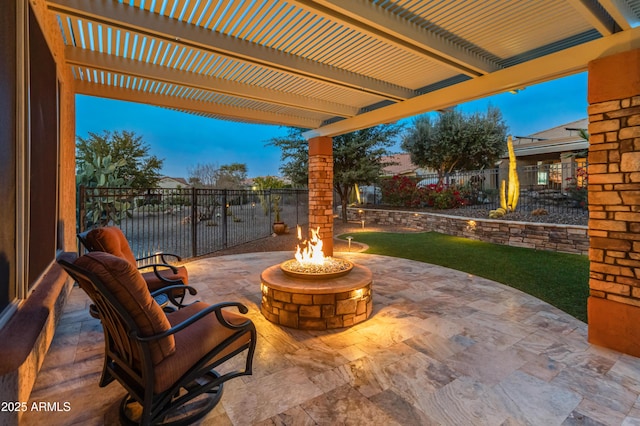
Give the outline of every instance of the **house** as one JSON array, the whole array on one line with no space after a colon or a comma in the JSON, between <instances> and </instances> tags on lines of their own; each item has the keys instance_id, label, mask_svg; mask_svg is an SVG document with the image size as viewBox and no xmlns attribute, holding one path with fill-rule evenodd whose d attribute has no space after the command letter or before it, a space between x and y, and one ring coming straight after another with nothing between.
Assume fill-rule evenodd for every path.
<instances>
[{"instance_id":1,"label":"house","mask_svg":"<svg viewBox=\"0 0 640 426\"><path fill-rule=\"evenodd\" d=\"M211 2L143 2L56 0L7 0L0 2L0 196L0 335L0 401L27 401L72 284L54 260L60 251L76 250L75 125L76 94L152 104L213 118L304 128L309 145L309 223L327 237L326 253L333 253L332 191L332 137L587 70L589 74L588 104L592 179L588 206L600 215L589 221L592 251L590 255L589 341L640 357L639 252L636 208L640 201L636 182L640 148L631 141L640 137L637 108L640 103L640 13L633 10L637 0L595 1L595 8L576 1L556 0L553 7L533 8L526 2L444 2L427 11L420 2L327 2L321 5L310 2L263 2L218 8ZM20 413L0 411L0 424L16 424Z\"/></svg>"},{"instance_id":2,"label":"house","mask_svg":"<svg viewBox=\"0 0 640 426\"><path fill-rule=\"evenodd\" d=\"M179 177L175 177L163 176L158 182L157 187L165 189L180 189L189 188L190 186L186 179Z\"/></svg>"},{"instance_id":3,"label":"house","mask_svg":"<svg viewBox=\"0 0 640 426\"><path fill-rule=\"evenodd\" d=\"M588 141L581 136L580 131L587 131L588 127L588 119L584 119L579 120L561 125L526 136L514 136L513 141L514 151L519 161L524 164L538 164L539 162L550 163L559 162L565 157L583 152L588 149ZM509 158L506 152L503 158Z\"/></svg>"},{"instance_id":4,"label":"house","mask_svg":"<svg viewBox=\"0 0 640 426\"><path fill-rule=\"evenodd\" d=\"M399 176L418 177L431 172L412 163L409 153L400 153L389 156L383 157L381 161L388 163L395 163L383 168L383 176Z\"/></svg>"},{"instance_id":5,"label":"house","mask_svg":"<svg viewBox=\"0 0 640 426\"><path fill-rule=\"evenodd\" d=\"M581 131L586 132L588 127L588 119L585 118L548 129L526 136L517 136L512 140L519 170L521 170L520 183L523 188L549 187L564 191L568 185L574 183L573 178L578 179L578 170L587 166L586 153L590 143L582 137ZM501 178L508 175L508 153L505 153L500 164ZM577 182L580 186L584 182Z\"/></svg>"}]
</instances>

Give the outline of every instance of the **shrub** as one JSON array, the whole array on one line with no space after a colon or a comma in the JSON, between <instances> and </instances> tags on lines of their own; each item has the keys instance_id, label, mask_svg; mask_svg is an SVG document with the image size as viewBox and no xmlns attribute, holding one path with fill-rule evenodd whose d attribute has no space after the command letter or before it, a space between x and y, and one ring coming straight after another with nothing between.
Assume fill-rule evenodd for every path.
<instances>
[{"instance_id":1,"label":"shrub","mask_svg":"<svg viewBox=\"0 0 640 426\"><path fill-rule=\"evenodd\" d=\"M381 183L382 197L382 202L389 205L396 206L412 207L420 205L421 199L419 188L416 185L416 181L405 176L396 176L383 180Z\"/></svg>"},{"instance_id":2,"label":"shrub","mask_svg":"<svg viewBox=\"0 0 640 426\"><path fill-rule=\"evenodd\" d=\"M588 209L588 191L587 187L588 179L588 175L586 167L579 167L576 171L576 176L565 178L568 183L567 192L569 199L573 201L575 207L584 209Z\"/></svg>"},{"instance_id":3,"label":"shrub","mask_svg":"<svg viewBox=\"0 0 640 426\"><path fill-rule=\"evenodd\" d=\"M430 207L438 209L449 209L461 207L466 203L463 192L454 185L431 184L424 188L423 196L423 203Z\"/></svg>"}]
</instances>

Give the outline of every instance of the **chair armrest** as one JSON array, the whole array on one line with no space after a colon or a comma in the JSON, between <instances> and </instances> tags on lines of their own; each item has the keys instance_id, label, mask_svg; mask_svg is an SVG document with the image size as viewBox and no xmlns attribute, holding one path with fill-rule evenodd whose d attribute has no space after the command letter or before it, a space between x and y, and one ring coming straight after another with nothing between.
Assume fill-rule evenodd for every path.
<instances>
[{"instance_id":1,"label":"chair armrest","mask_svg":"<svg viewBox=\"0 0 640 426\"><path fill-rule=\"evenodd\" d=\"M185 285L179 284L181 285L172 285L164 287L155 291L151 292L152 298L160 294L165 294L169 299L172 304L180 309L188 305L186 305L181 302L184 300L184 293L180 298L180 302L175 299L173 290L185 290L189 292L189 294L193 296L197 294L197 290L195 288Z\"/></svg>"},{"instance_id":2,"label":"chair armrest","mask_svg":"<svg viewBox=\"0 0 640 426\"><path fill-rule=\"evenodd\" d=\"M241 314L245 314L248 312L248 308L239 302L224 302L218 304L212 305L185 320L162 333L144 337L145 336L138 336L137 331L132 331L129 333L130 337L143 342L149 342L172 335L212 313L215 313L216 317L221 324L226 327L232 329L241 330L249 327L253 324L249 319L241 324L236 325L228 323L224 318L222 314L222 309L226 307L237 307Z\"/></svg>"},{"instance_id":3,"label":"chair armrest","mask_svg":"<svg viewBox=\"0 0 640 426\"><path fill-rule=\"evenodd\" d=\"M180 261L182 260L180 256L176 254L170 253L158 252L160 253L157 253L139 258L136 259L136 261L146 260L148 259L155 258L159 256L162 263L168 263L170 262L165 259L165 256L169 256L175 258L176 261Z\"/></svg>"},{"instance_id":4,"label":"chair armrest","mask_svg":"<svg viewBox=\"0 0 640 426\"><path fill-rule=\"evenodd\" d=\"M148 263L150 264L146 264L139 266L137 266L137 269L153 268L155 270L160 267L171 269L174 274L178 272L178 268L174 266L169 264L163 263Z\"/></svg>"}]
</instances>

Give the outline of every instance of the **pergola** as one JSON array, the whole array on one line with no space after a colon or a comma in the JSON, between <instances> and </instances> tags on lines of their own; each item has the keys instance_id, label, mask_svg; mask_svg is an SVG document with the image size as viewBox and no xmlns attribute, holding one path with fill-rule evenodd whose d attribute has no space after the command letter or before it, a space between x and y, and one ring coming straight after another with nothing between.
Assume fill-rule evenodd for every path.
<instances>
[{"instance_id":1,"label":"pergola","mask_svg":"<svg viewBox=\"0 0 640 426\"><path fill-rule=\"evenodd\" d=\"M627 50L639 35L631 28L640 18L640 1L604 1L468 2L380 1L206 1L202 0L110 1L55 0L46 2L47 12L64 44L64 63L74 81L75 93L152 104L209 117L248 122L270 123L305 128L312 147L310 175L323 178L327 170L330 140L316 138L329 137L430 111L441 110L476 98L519 89L532 84L585 70L589 61L598 56ZM323 236L332 235L331 220L327 220L330 186L311 184L311 226L320 226Z\"/></svg>"},{"instance_id":2,"label":"pergola","mask_svg":"<svg viewBox=\"0 0 640 426\"><path fill-rule=\"evenodd\" d=\"M31 12L44 36L56 69L59 159L58 222L66 225L61 233L58 226L59 249L74 248L75 213L73 167L75 139L74 96L80 94L145 103L214 118L246 122L293 126L307 129L310 159L310 226L321 226L323 235L331 235L332 152L330 137L426 112L442 110L464 102L589 70L590 161L591 266L590 341L640 356L640 328L640 212L640 96L640 0L533 0L529 1L403 0L252 0L12 0L3 6L16 15L16 78L2 76L16 87L16 107L11 111L17 124L13 142L22 153L31 144L27 125L34 112L20 112L28 102L27 63L31 51L25 40ZM18 248L12 250L19 270L28 252L29 221L13 219ZM27 189L18 189L16 217L22 215ZM28 299L17 276L14 283L18 300ZM17 156L17 181L24 180L24 171Z\"/></svg>"}]
</instances>

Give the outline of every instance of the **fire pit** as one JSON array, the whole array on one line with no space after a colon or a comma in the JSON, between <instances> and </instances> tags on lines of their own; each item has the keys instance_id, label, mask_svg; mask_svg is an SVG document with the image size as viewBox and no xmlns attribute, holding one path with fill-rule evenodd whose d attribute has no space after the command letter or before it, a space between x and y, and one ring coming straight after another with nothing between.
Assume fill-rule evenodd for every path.
<instances>
[{"instance_id":1,"label":"fire pit","mask_svg":"<svg viewBox=\"0 0 640 426\"><path fill-rule=\"evenodd\" d=\"M323 264L315 264L307 265L301 264L297 259L291 259L280 264L280 267L285 274L289 276L310 280L336 278L346 275L352 270L354 265L348 260L330 257L326 257Z\"/></svg>"},{"instance_id":2,"label":"fire pit","mask_svg":"<svg viewBox=\"0 0 640 426\"><path fill-rule=\"evenodd\" d=\"M261 311L269 321L285 326L300 329L315 329L319 330L348 327L366 320L372 313L372 275L369 269L360 265L355 265L348 260L325 256L322 252L322 243L317 231L312 231L311 240L302 242L303 248L298 245L295 258L267 268L261 275L262 302ZM298 238L302 241L300 228L298 228Z\"/></svg>"}]
</instances>

